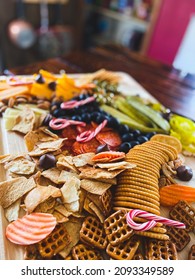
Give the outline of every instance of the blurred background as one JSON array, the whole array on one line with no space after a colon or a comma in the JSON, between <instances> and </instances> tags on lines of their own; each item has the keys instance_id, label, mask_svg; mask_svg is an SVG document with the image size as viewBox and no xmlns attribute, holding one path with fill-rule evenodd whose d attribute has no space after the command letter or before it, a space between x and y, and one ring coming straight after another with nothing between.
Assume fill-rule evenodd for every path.
<instances>
[{"instance_id":1,"label":"blurred background","mask_svg":"<svg viewBox=\"0 0 195 280\"><path fill-rule=\"evenodd\" d=\"M195 0L0 0L0 70L24 65L48 58L66 55L72 51L77 50L87 50L94 47L110 43L124 46L131 50L168 65L171 65L185 72L195 73Z\"/></svg>"}]
</instances>

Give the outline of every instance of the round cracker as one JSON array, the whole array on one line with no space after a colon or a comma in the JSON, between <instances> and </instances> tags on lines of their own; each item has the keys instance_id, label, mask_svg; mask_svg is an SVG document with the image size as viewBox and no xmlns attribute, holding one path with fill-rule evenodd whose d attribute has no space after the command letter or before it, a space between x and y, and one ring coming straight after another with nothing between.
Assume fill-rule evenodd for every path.
<instances>
[{"instance_id":1,"label":"round cracker","mask_svg":"<svg viewBox=\"0 0 195 280\"><path fill-rule=\"evenodd\" d=\"M152 213L156 215L160 215L160 211L157 210L147 206L143 205L139 203L130 202L124 201L114 201L113 203L114 207L122 207L132 209L132 208L134 209L138 209Z\"/></svg>"},{"instance_id":2,"label":"round cracker","mask_svg":"<svg viewBox=\"0 0 195 280\"><path fill-rule=\"evenodd\" d=\"M178 153L181 153L182 149L182 145L180 141L180 140L175 137L170 135L161 134L157 134L153 136L150 139L150 141L158 141L169 145L173 147L177 150Z\"/></svg>"},{"instance_id":3,"label":"round cracker","mask_svg":"<svg viewBox=\"0 0 195 280\"><path fill-rule=\"evenodd\" d=\"M151 153L152 150L153 154L161 155L164 159L166 163L167 162L169 161L169 156L168 154L164 152L164 148L162 153L162 149L157 148L156 146L151 146L151 148L148 144L148 146L141 147L137 147L140 145L138 145L134 147L135 150L144 151Z\"/></svg>"},{"instance_id":4,"label":"round cracker","mask_svg":"<svg viewBox=\"0 0 195 280\"><path fill-rule=\"evenodd\" d=\"M159 197L160 197L159 193L151 191L145 188L138 186L133 186L129 187L128 185L120 185L122 186L117 186L116 191L115 189L116 193L118 191L124 192L122 191L127 192L132 192L140 194L144 194L144 195L154 199L155 200L159 201Z\"/></svg>"},{"instance_id":5,"label":"round cracker","mask_svg":"<svg viewBox=\"0 0 195 280\"><path fill-rule=\"evenodd\" d=\"M140 195L140 193L131 191L131 192L126 191L122 191L118 190L120 191L115 192L114 197L122 196L129 197L146 201L151 203L159 208L160 207L160 203L159 201L155 199L150 197L150 196L145 195L145 194L143 191Z\"/></svg>"},{"instance_id":6,"label":"round cracker","mask_svg":"<svg viewBox=\"0 0 195 280\"><path fill-rule=\"evenodd\" d=\"M135 184L139 183L140 184L144 184L149 186L157 190L159 190L158 181L157 183L143 178L131 177L132 178L126 177L128 178L121 178L117 180L117 183L120 184L126 182L128 184Z\"/></svg>"},{"instance_id":7,"label":"round cracker","mask_svg":"<svg viewBox=\"0 0 195 280\"><path fill-rule=\"evenodd\" d=\"M161 154L163 153L159 153L158 151L158 154L155 150L149 149L147 148L149 147L144 147L146 146L142 147L142 150L141 148L139 149L134 149L136 150L133 149L129 152L127 158L133 155L133 154L137 155L141 155L145 157L150 157L161 160L163 164L165 160L165 159L163 155Z\"/></svg>"},{"instance_id":8,"label":"round cracker","mask_svg":"<svg viewBox=\"0 0 195 280\"><path fill-rule=\"evenodd\" d=\"M126 161L130 160L129 159L133 160L134 159L138 159L143 162L148 162L154 165L156 165L160 168L165 161L164 160L164 159L159 158L155 156L149 155L149 153L146 157L146 155L143 155L140 153L141 154L137 153L134 153L130 154Z\"/></svg>"},{"instance_id":9,"label":"round cracker","mask_svg":"<svg viewBox=\"0 0 195 280\"><path fill-rule=\"evenodd\" d=\"M113 199L114 203L116 202L120 202L120 201L137 203L142 205L145 206L151 207L151 209L156 209L157 211L161 211L160 210L159 206L147 201L142 198L140 199L141 198L137 198L130 196L115 195L114 200Z\"/></svg>"},{"instance_id":10,"label":"round cracker","mask_svg":"<svg viewBox=\"0 0 195 280\"><path fill-rule=\"evenodd\" d=\"M135 234L138 235L154 239L165 240L169 240L169 236L163 233L157 233L149 231L135 231Z\"/></svg>"}]
</instances>

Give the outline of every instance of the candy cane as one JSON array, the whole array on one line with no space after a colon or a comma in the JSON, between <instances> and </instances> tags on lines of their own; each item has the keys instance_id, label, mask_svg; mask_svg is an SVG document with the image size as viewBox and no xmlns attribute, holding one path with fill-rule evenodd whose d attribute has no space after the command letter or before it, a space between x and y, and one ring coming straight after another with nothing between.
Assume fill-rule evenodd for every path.
<instances>
[{"instance_id":1,"label":"candy cane","mask_svg":"<svg viewBox=\"0 0 195 280\"><path fill-rule=\"evenodd\" d=\"M96 99L92 96L80 101L73 100L61 103L61 109L70 109L81 106L94 101Z\"/></svg>"},{"instance_id":2,"label":"candy cane","mask_svg":"<svg viewBox=\"0 0 195 280\"><path fill-rule=\"evenodd\" d=\"M86 124L87 123L83 122L71 120L58 118L59 119L53 119L49 122L49 126L54 130L58 130L63 129L69 126L70 125L74 125L85 126Z\"/></svg>"},{"instance_id":3,"label":"candy cane","mask_svg":"<svg viewBox=\"0 0 195 280\"><path fill-rule=\"evenodd\" d=\"M128 212L126 216L126 220L129 226L133 229L137 231L146 231L153 227L158 223L156 222L160 222L164 224L169 226L173 226L177 228L183 229L187 228L186 227L184 223L169 219L149 213L148 212L136 209L133 209ZM143 218L150 221L146 222L142 223L142 224L134 222L133 219L135 216Z\"/></svg>"},{"instance_id":4,"label":"candy cane","mask_svg":"<svg viewBox=\"0 0 195 280\"><path fill-rule=\"evenodd\" d=\"M97 126L97 128L93 131L90 130L86 131L85 131L76 137L76 141L81 142L87 142L91 140L106 126L107 122L107 120L104 120L101 124Z\"/></svg>"}]
</instances>

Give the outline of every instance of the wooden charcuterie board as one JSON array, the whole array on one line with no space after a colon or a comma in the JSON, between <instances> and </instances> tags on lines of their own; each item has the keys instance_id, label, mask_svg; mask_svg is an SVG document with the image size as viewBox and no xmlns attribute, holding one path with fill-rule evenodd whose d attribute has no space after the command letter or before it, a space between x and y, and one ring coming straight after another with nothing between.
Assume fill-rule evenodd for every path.
<instances>
[{"instance_id":1,"label":"wooden charcuterie board","mask_svg":"<svg viewBox=\"0 0 195 280\"><path fill-rule=\"evenodd\" d=\"M2 117L0 120L0 155L7 154L11 154L22 153L26 151L26 148L24 144L23 136L18 134L14 132L6 131L4 127L4 123ZM0 207L0 260L19 260L23 259L23 250L21 246L15 245L11 243L6 239L5 234L5 229L8 223L4 215L4 211L2 207ZM141 86L130 76L125 73L119 72L121 79L119 90L125 94L131 94L133 95L138 94L144 98L148 99L155 102L156 100ZM195 244L195 233L190 233L191 241L183 251L179 253L179 260L187 260L188 252L192 244ZM193 170L194 175L195 173L195 157L185 157L186 165L189 165ZM2 165L0 165L0 181L6 180L6 174L4 169ZM161 207L161 215L168 217L169 209L165 208L166 207ZM191 186L195 187L195 174L193 178L188 184ZM70 76L76 77L79 75L71 75Z\"/></svg>"}]
</instances>

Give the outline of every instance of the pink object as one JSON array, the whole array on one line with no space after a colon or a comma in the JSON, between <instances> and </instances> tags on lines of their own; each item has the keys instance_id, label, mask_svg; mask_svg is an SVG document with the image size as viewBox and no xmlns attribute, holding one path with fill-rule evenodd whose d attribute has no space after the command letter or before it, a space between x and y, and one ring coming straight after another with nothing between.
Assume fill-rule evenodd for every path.
<instances>
[{"instance_id":1,"label":"pink object","mask_svg":"<svg viewBox=\"0 0 195 280\"><path fill-rule=\"evenodd\" d=\"M195 1L193 0L183 1L185 0L162 0L161 3L160 11L156 22L154 28L150 42L147 52L147 56L153 59L167 64L172 66L174 59L182 40L189 22L191 16L195 11Z\"/></svg>"},{"instance_id":2,"label":"pink object","mask_svg":"<svg viewBox=\"0 0 195 280\"><path fill-rule=\"evenodd\" d=\"M70 109L81 106L94 101L96 99L92 96L80 101L73 100L65 102L64 101L61 105L61 109Z\"/></svg>"},{"instance_id":3,"label":"pink object","mask_svg":"<svg viewBox=\"0 0 195 280\"><path fill-rule=\"evenodd\" d=\"M76 141L81 142L87 142L94 138L106 125L107 124L107 120L104 120L101 124L97 126L97 128L93 131L90 130L86 131L85 131L76 137Z\"/></svg>"},{"instance_id":4,"label":"pink object","mask_svg":"<svg viewBox=\"0 0 195 280\"><path fill-rule=\"evenodd\" d=\"M127 214L126 219L129 226L133 229L137 231L146 231L152 228L159 222L169 226L173 226L177 228L184 229L186 228L184 224L180 222L163 217L152 214L142 210L134 209L135 210L130 210ZM135 216L143 218L150 221L146 222L142 223L142 224L134 222L133 219Z\"/></svg>"},{"instance_id":5,"label":"pink object","mask_svg":"<svg viewBox=\"0 0 195 280\"><path fill-rule=\"evenodd\" d=\"M49 124L49 125L52 129L57 130L63 129L69 126L69 125L73 125L84 126L87 124L84 122L83 122L71 120L58 118L59 119L52 119Z\"/></svg>"}]
</instances>

